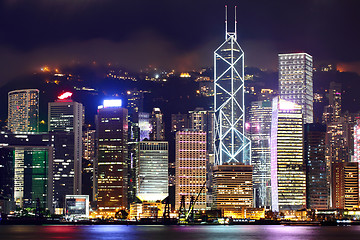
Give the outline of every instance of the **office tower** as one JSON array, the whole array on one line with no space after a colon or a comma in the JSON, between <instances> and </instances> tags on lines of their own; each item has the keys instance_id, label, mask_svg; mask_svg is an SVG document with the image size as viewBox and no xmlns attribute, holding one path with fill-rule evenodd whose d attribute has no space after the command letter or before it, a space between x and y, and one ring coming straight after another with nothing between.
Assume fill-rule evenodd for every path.
<instances>
[{"instance_id":1,"label":"office tower","mask_svg":"<svg viewBox=\"0 0 360 240\"><path fill-rule=\"evenodd\" d=\"M221 165L230 162L238 162L246 164L250 164L250 151L251 145L250 141L245 135L244 122L245 118L244 95L244 53L237 42L236 23L235 18L235 32L229 32L227 26L227 18L225 24L225 41L214 51L214 108L215 114L214 119L215 123L214 140L215 165Z\"/></svg>"},{"instance_id":2,"label":"office tower","mask_svg":"<svg viewBox=\"0 0 360 240\"><path fill-rule=\"evenodd\" d=\"M359 175L360 173L360 118L357 119L357 123L354 127L354 162L355 162L359 164ZM360 176L359 178L359 188L360 186Z\"/></svg>"},{"instance_id":3,"label":"office tower","mask_svg":"<svg viewBox=\"0 0 360 240\"><path fill-rule=\"evenodd\" d=\"M217 209L228 210L234 209L238 209L243 207L247 207L251 208L253 205L253 188L252 179L253 167L250 165L245 165L237 163L228 163L230 164L220 165L214 166L213 173L214 188L213 193L213 198L214 204Z\"/></svg>"},{"instance_id":4,"label":"office tower","mask_svg":"<svg viewBox=\"0 0 360 240\"><path fill-rule=\"evenodd\" d=\"M318 123L311 124L305 124L304 131L304 159L306 167L306 201L308 209L329 209L329 195L328 172L326 160L325 155L325 146L326 126Z\"/></svg>"},{"instance_id":5,"label":"office tower","mask_svg":"<svg viewBox=\"0 0 360 240\"><path fill-rule=\"evenodd\" d=\"M151 114L150 123L151 121L152 130L150 134L150 140L155 140L160 141L165 139L165 129L163 119L163 115L160 109L161 108L153 108L153 110Z\"/></svg>"},{"instance_id":6,"label":"office tower","mask_svg":"<svg viewBox=\"0 0 360 240\"><path fill-rule=\"evenodd\" d=\"M207 136L207 144L208 142L207 150L211 155L214 151L214 146L213 142L214 136L214 113L213 111L205 110L202 108L197 108L193 111L189 111L189 127L190 129L195 130L206 132Z\"/></svg>"},{"instance_id":7,"label":"office tower","mask_svg":"<svg viewBox=\"0 0 360 240\"><path fill-rule=\"evenodd\" d=\"M82 194L85 195L89 195L89 197L90 201L94 201L95 192L95 185L94 178L95 180L94 164L96 161L96 130L91 129L88 127L83 130L83 137L82 141L83 145L82 148L83 152L82 167Z\"/></svg>"},{"instance_id":8,"label":"office tower","mask_svg":"<svg viewBox=\"0 0 360 240\"><path fill-rule=\"evenodd\" d=\"M19 90L12 91L8 93L8 129L12 132L38 132L39 128L39 90L35 89L25 89Z\"/></svg>"},{"instance_id":9,"label":"office tower","mask_svg":"<svg viewBox=\"0 0 360 240\"><path fill-rule=\"evenodd\" d=\"M188 130L186 131L180 131L176 132L175 173L176 177L175 192L175 205L176 209L179 209L182 196L185 196L185 203L187 210L192 197L197 197L200 192L198 200L193 208L198 209L206 209L206 188L202 186L206 183L206 133L199 131L194 131Z\"/></svg>"},{"instance_id":10,"label":"office tower","mask_svg":"<svg viewBox=\"0 0 360 240\"><path fill-rule=\"evenodd\" d=\"M14 168L13 153L13 149L1 146L0 149L0 204L0 213L4 213L9 214L11 210L13 211L15 210L14 205L14 197L13 199L14 191Z\"/></svg>"},{"instance_id":11,"label":"office tower","mask_svg":"<svg viewBox=\"0 0 360 240\"><path fill-rule=\"evenodd\" d=\"M138 122L138 114L139 112L143 112L144 94L144 91L134 89L136 90L131 91L127 91L127 106L129 118L131 122Z\"/></svg>"},{"instance_id":12,"label":"office tower","mask_svg":"<svg viewBox=\"0 0 360 240\"><path fill-rule=\"evenodd\" d=\"M134 141L134 139L128 139L128 144L127 142L128 148L128 156L127 160L128 176L128 184L127 182L128 188L128 194L127 192L128 198L128 203L130 204L134 202L137 202L136 194L137 194L138 177L138 173L139 153L139 143L138 141Z\"/></svg>"},{"instance_id":13,"label":"office tower","mask_svg":"<svg viewBox=\"0 0 360 240\"><path fill-rule=\"evenodd\" d=\"M313 61L312 56L306 53L291 53L289 54L279 54L279 84L280 98L287 101L293 102L302 106L304 123L313 123Z\"/></svg>"},{"instance_id":14,"label":"office tower","mask_svg":"<svg viewBox=\"0 0 360 240\"><path fill-rule=\"evenodd\" d=\"M176 113L178 114L172 114L171 117L171 132L181 131L184 129L190 128L189 127L189 122L188 115L186 114Z\"/></svg>"},{"instance_id":15,"label":"office tower","mask_svg":"<svg viewBox=\"0 0 360 240\"><path fill-rule=\"evenodd\" d=\"M48 182L49 168L49 158L52 158L52 147L21 146L13 147L14 161L14 200L17 207L24 208L33 208L37 207L50 209L52 204L51 195Z\"/></svg>"},{"instance_id":16,"label":"office tower","mask_svg":"<svg viewBox=\"0 0 360 240\"><path fill-rule=\"evenodd\" d=\"M148 113L143 112L139 112L139 122L138 122L140 130L140 141L146 140L144 139L150 140L150 135L152 128L150 118L150 114Z\"/></svg>"},{"instance_id":17,"label":"office tower","mask_svg":"<svg viewBox=\"0 0 360 240\"><path fill-rule=\"evenodd\" d=\"M137 184L138 184L136 197L143 201L152 202L165 199L168 195L168 142L158 141L143 141L139 143L139 156L137 172Z\"/></svg>"},{"instance_id":18,"label":"office tower","mask_svg":"<svg viewBox=\"0 0 360 240\"><path fill-rule=\"evenodd\" d=\"M341 83L331 82L328 94L329 101L329 105L324 107L323 118L322 116L323 123L327 123L336 122L340 120L341 114L341 102L342 98Z\"/></svg>"},{"instance_id":19,"label":"office tower","mask_svg":"<svg viewBox=\"0 0 360 240\"><path fill-rule=\"evenodd\" d=\"M332 164L332 207L339 209L350 209L358 207L359 203L359 174L358 163L352 162L338 162Z\"/></svg>"},{"instance_id":20,"label":"office tower","mask_svg":"<svg viewBox=\"0 0 360 240\"><path fill-rule=\"evenodd\" d=\"M271 150L271 176L272 198L272 211L291 210L295 210L303 208L306 206L306 179L303 158L303 120L301 106L295 103L284 100L279 97L273 98L272 109L271 142L270 144Z\"/></svg>"},{"instance_id":21,"label":"office tower","mask_svg":"<svg viewBox=\"0 0 360 240\"><path fill-rule=\"evenodd\" d=\"M127 162L128 150L127 146L128 132L128 128L127 109L121 107L121 100L105 100L102 106L98 106L97 122L98 146L97 173L98 191L97 202L99 210L105 210L126 209L128 206L127 197L128 185L127 187L128 167Z\"/></svg>"},{"instance_id":22,"label":"office tower","mask_svg":"<svg viewBox=\"0 0 360 240\"><path fill-rule=\"evenodd\" d=\"M82 182L82 139L83 135L82 131L84 114L84 108L82 104L74 101L71 99L72 93L66 92L58 96L58 99L54 102L48 102L48 131L53 134L54 142L54 162L53 169L54 181L53 185L54 189L54 200L56 207L63 208L63 206L65 195L81 194Z\"/></svg>"},{"instance_id":23,"label":"office tower","mask_svg":"<svg viewBox=\"0 0 360 240\"><path fill-rule=\"evenodd\" d=\"M0 195L12 202L17 206L26 208L29 207L33 208L38 206L49 210L53 214L52 187L53 182L52 175L53 155L52 138L50 134L44 133L18 133L0 132L0 171L5 171L0 174L1 182L6 183L0 185L1 190Z\"/></svg>"},{"instance_id":24,"label":"office tower","mask_svg":"<svg viewBox=\"0 0 360 240\"><path fill-rule=\"evenodd\" d=\"M351 154L353 146L353 136L352 132L353 128L353 123L349 122L346 118L342 117L341 116L337 122L332 122L327 124L326 145L326 155L328 163L341 162L349 162L351 158Z\"/></svg>"},{"instance_id":25,"label":"office tower","mask_svg":"<svg viewBox=\"0 0 360 240\"><path fill-rule=\"evenodd\" d=\"M267 100L262 101L257 101L251 102L249 113L249 121L246 125L246 130L251 140L251 164L253 167L253 175L254 199L255 205L256 207L265 206L271 206L271 167L270 146L270 142L272 111L271 101Z\"/></svg>"}]
</instances>

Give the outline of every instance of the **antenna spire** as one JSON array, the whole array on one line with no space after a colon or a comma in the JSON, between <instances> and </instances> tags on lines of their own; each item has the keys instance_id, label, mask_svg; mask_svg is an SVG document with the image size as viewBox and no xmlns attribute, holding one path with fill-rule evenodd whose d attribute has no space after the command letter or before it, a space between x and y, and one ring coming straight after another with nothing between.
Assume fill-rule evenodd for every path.
<instances>
[{"instance_id":1,"label":"antenna spire","mask_svg":"<svg viewBox=\"0 0 360 240\"><path fill-rule=\"evenodd\" d=\"M236 14L237 10L237 6L235 6L235 40L237 37L237 19Z\"/></svg>"},{"instance_id":2,"label":"antenna spire","mask_svg":"<svg viewBox=\"0 0 360 240\"><path fill-rule=\"evenodd\" d=\"M225 39L227 39L228 28L227 23L227 5L225 5Z\"/></svg>"}]
</instances>

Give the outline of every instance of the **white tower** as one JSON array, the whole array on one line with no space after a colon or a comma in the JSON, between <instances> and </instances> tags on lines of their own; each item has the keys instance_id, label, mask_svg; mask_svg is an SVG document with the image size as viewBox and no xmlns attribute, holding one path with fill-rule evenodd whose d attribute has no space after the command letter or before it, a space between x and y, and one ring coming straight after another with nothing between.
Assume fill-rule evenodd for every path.
<instances>
[{"instance_id":1,"label":"white tower","mask_svg":"<svg viewBox=\"0 0 360 240\"><path fill-rule=\"evenodd\" d=\"M244 123L245 118L244 97L244 53L237 41L236 24L236 6L235 9L235 32L228 32L227 21L227 7L226 10L226 16L225 25L226 31L224 43L214 52L214 75L215 93L214 97L215 123L215 135L214 139L215 153L215 164L220 165L231 162L238 163L250 164L250 152L251 144L249 139L245 136Z\"/></svg>"}]
</instances>

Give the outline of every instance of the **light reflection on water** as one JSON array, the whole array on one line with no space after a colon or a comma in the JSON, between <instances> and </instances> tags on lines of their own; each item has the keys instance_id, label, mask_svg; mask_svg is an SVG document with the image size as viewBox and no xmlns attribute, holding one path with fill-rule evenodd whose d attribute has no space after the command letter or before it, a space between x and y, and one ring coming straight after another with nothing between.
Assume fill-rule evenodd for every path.
<instances>
[{"instance_id":1,"label":"light reflection on water","mask_svg":"<svg viewBox=\"0 0 360 240\"><path fill-rule=\"evenodd\" d=\"M0 226L0 239L24 239L31 240L54 239L64 239L111 240L141 240L145 239L166 240L195 240L199 239L204 240L272 240L328 240L342 239L347 240L360 239L360 226L340 227L291 226L261 225L257 226L253 225L229 226L137 226L115 225L70 226L58 225L51 226Z\"/></svg>"}]
</instances>

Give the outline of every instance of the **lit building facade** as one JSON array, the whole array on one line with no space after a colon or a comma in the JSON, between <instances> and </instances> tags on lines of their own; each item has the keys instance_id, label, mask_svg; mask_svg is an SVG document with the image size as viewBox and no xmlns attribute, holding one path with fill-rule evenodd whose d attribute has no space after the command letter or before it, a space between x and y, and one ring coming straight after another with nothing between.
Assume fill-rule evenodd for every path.
<instances>
[{"instance_id":1,"label":"lit building facade","mask_svg":"<svg viewBox=\"0 0 360 240\"><path fill-rule=\"evenodd\" d=\"M82 104L74 101L71 99L72 93L66 92L61 94L55 102L48 102L48 131L53 134L52 140L54 147L53 181L54 193L54 203L56 207L64 208L63 207L65 195L81 194L82 186L82 143L83 134L82 130L84 119L84 108Z\"/></svg>"},{"instance_id":2,"label":"lit building facade","mask_svg":"<svg viewBox=\"0 0 360 240\"><path fill-rule=\"evenodd\" d=\"M172 114L171 117L171 132L181 131L181 130L189 128L189 121L188 116L187 114L183 114L179 113L177 114Z\"/></svg>"},{"instance_id":3,"label":"lit building facade","mask_svg":"<svg viewBox=\"0 0 360 240\"><path fill-rule=\"evenodd\" d=\"M358 163L359 167L359 174L360 172L360 119L357 119L357 123L354 127L354 162ZM359 179L359 187L360 185L360 177Z\"/></svg>"},{"instance_id":4,"label":"lit building facade","mask_svg":"<svg viewBox=\"0 0 360 240\"><path fill-rule=\"evenodd\" d=\"M332 164L332 208L343 209L348 209L357 208L359 204L359 174L358 163L354 162L338 162Z\"/></svg>"},{"instance_id":5,"label":"lit building facade","mask_svg":"<svg viewBox=\"0 0 360 240\"><path fill-rule=\"evenodd\" d=\"M105 210L126 209L128 206L127 196L128 186L127 187L128 179L128 165L127 161L128 151L127 141L128 137L128 126L127 109L121 107L121 100L105 100L103 105L98 108L97 120L96 120L98 139L98 150L97 167L95 171L97 172L97 186L98 190L97 201L98 208L101 210Z\"/></svg>"},{"instance_id":6,"label":"lit building facade","mask_svg":"<svg viewBox=\"0 0 360 240\"><path fill-rule=\"evenodd\" d=\"M175 191L175 208L179 209L181 200L181 196L185 195L185 204L187 209L189 205L191 196L196 197L200 194L197 202L194 207L196 209L206 209L206 188L203 187L206 182L206 133L199 131L193 131L189 130L187 131L180 131L176 132L175 173L176 178Z\"/></svg>"},{"instance_id":7,"label":"lit building facade","mask_svg":"<svg viewBox=\"0 0 360 240\"><path fill-rule=\"evenodd\" d=\"M267 100L262 101L255 101L251 103L249 114L249 121L246 125L246 130L251 140L251 164L253 167L253 177L254 197L255 207L266 206L271 206L271 168L270 145L271 124L272 118L272 108L271 101Z\"/></svg>"},{"instance_id":8,"label":"lit building facade","mask_svg":"<svg viewBox=\"0 0 360 240\"><path fill-rule=\"evenodd\" d=\"M301 106L295 103L284 100L279 97L273 99L271 134L271 177L272 199L272 211L291 210L297 210L306 207L306 178L303 159L303 120Z\"/></svg>"},{"instance_id":9,"label":"lit building facade","mask_svg":"<svg viewBox=\"0 0 360 240\"><path fill-rule=\"evenodd\" d=\"M14 201L17 207L26 208L34 208L38 206L37 200L39 200L40 207L44 208L51 209L52 202L51 185L49 187L48 175L49 177L49 157L52 158L52 147L18 146L13 148L14 153L13 157L14 161Z\"/></svg>"},{"instance_id":10,"label":"lit building facade","mask_svg":"<svg viewBox=\"0 0 360 240\"><path fill-rule=\"evenodd\" d=\"M225 41L214 51L214 109L215 113L214 120L215 124L214 139L214 144L215 164L220 165L231 162L236 162L249 164L251 159L250 152L251 145L250 141L245 135L244 122L245 118L244 95L244 53L237 41L236 24L235 19L235 32L228 32L227 23L226 19L225 36Z\"/></svg>"},{"instance_id":11,"label":"lit building facade","mask_svg":"<svg viewBox=\"0 0 360 240\"><path fill-rule=\"evenodd\" d=\"M161 141L161 140L165 140L165 128L163 120L163 115L160 109L161 108L154 108L151 114L151 122L152 130L150 134L150 140Z\"/></svg>"},{"instance_id":12,"label":"lit building facade","mask_svg":"<svg viewBox=\"0 0 360 240\"><path fill-rule=\"evenodd\" d=\"M227 164L225 165L220 165L214 166L213 173L213 180L214 184L213 195L214 206L218 209L226 210L239 209L246 207L251 208L253 205L253 189L252 178L253 168L251 165L235 164Z\"/></svg>"},{"instance_id":13,"label":"lit building facade","mask_svg":"<svg viewBox=\"0 0 360 240\"><path fill-rule=\"evenodd\" d=\"M201 131L206 132L207 136L207 141L208 145L207 147L208 153L213 154L214 150L214 146L213 142L214 136L214 113L213 111L205 110L201 108L197 108L193 111L189 111L189 128L193 130Z\"/></svg>"},{"instance_id":14,"label":"lit building facade","mask_svg":"<svg viewBox=\"0 0 360 240\"><path fill-rule=\"evenodd\" d=\"M90 201L94 201L95 192L96 186L94 179L95 179L94 164L96 161L96 130L87 128L86 127L83 131L83 138L82 142L83 144L82 151L83 149L82 169L82 194L84 195L88 195L90 200Z\"/></svg>"},{"instance_id":15,"label":"lit building facade","mask_svg":"<svg viewBox=\"0 0 360 240\"><path fill-rule=\"evenodd\" d=\"M329 105L325 106L322 119L324 124L325 123L338 122L340 119L341 115L341 111L342 103L341 105L342 100L342 96L341 83L331 82L330 81L330 86L328 94L329 96Z\"/></svg>"},{"instance_id":16,"label":"lit building facade","mask_svg":"<svg viewBox=\"0 0 360 240\"><path fill-rule=\"evenodd\" d=\"M287 101L293 102L297 104L301 105L303 113L304 124L309 123L313 123L313 61L312 56L306 53L290 53L288 54L279 54L279 82L280 98Z\"/></svg>"},{"instance_id":17,"label":"lit building facade","mask_svg":"<svg viewBox=\"0 0 360 240\"><path fill-rule=\"evenodd\" d=\"M35 89L24 89L22 90L18 90L12 91L8 93L8 129L12 132L39 132L39 90Z\"/></svg>"},{"instance_id":18,"label":"lit building facade","mask_svg":"<svg viewBox=\"0 0 360 240\"><path fill-rule=\"evenodd\" d=\"M139 157L137 171L137 196L140 200L149 202L153 202L165 199L168 195L168 142L160 141L143 141L139 143Z\"/></svg>"},{"instance_id":19,"label":"lit building facade","mask_svg":"<svg viewBox=\"0 0 360 240\"><path fill-rule=\"evenodd\" d=\"M304 128L304 150L305 152L304 157L306 168L306 199L308 209L328 209L330 205L329 202L329 193L330 191L328 181L328 172L326 160L325 155L325 146L326 126L318 123L314 123L312 124L306 124Z\"/></svg>"}]
</instances>

